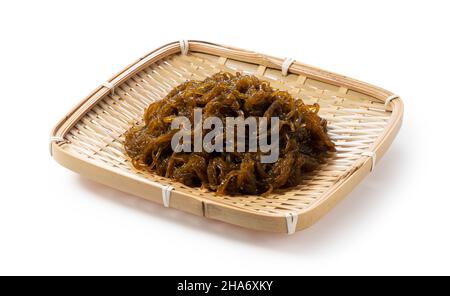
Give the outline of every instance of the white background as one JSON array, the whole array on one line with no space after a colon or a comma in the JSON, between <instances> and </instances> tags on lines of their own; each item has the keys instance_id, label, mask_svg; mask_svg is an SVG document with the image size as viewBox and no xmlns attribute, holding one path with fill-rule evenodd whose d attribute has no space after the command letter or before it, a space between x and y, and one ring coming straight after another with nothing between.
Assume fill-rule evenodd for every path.
<instances>
[{"instance_id":1,"label":"white background","mask_svg":"<svg viewBox=\"0 0 450 296\"><path fill-rule=\"evenodd\" d=\"M375 1L371 4L361 1L209 1L128 1L2 1L0 8L1 160L0 197L0 274L60 274L237 275L392 274L450 274L450 212L448 140L450 46L449 41L450 23L448 1ZM71 108L102 82L133 61L163 44L180 39L196 39L231 45L282 57L289 56L303 62L378 85L401 95L405 103L405 120L399 135L374 172L325 218L309 229L291 236L258 233L161 207L94 183L63 168L48 155L48 138L51 128Z\"/></svg>"}]
</instances>

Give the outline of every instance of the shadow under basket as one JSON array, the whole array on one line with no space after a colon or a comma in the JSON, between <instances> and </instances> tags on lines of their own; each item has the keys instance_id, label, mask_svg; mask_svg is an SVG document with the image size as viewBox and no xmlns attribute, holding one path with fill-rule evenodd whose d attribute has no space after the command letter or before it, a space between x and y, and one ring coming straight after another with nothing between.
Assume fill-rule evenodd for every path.
<instances>
[{"instance_id":1,"label":"shadow under basket","mask_svg":"<svg viewBox=\"0 0 450 296\"><path fill-rule=\"evenodd\" d=\"M291 234L308 227L321 218L352 190L374 167L377 160L381 158L391 144L401 125L403 110L403 104L399 97L383 89L362 82L286 59L277 58L235 48L198 41L183 41L168 44L146 55L103 84L66 115L55 127L51 136L50 147L53 158L62 165L93 180L117 189L175 209L256 230ZM166 178L136 170L124 154L124 133L132 124L140 121L145 109L150 103L162 99L174 87L190 79L202 80L218 71L239 72L253 75L270 82L271 86L286 91L308 104L320 103L319 115L328 121L329 134L336 145L337 151L326 163L305 178L301 185L266 197L254 196L218 196L211 192L186 186Z\"/></svg>"}]
</instances>

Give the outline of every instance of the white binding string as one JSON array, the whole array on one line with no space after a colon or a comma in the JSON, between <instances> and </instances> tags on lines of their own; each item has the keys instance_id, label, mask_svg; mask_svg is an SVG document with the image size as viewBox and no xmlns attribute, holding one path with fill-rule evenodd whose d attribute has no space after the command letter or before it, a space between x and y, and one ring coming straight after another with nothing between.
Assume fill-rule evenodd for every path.
<instances>
[{"instance_id":1,"label":"white binding string","mask_svg":"<svg viewBox=\"0 0 450 296\"><path fill-rule=\"evenodd\" d=\"M181 40L179 41L180 45L181 53L183 55L187 55L189 51L189 42L186 40Z\"/></svg>"},{"instance_id":2,"label":"white binding string","mask_svg":"<svg viewBox=\"0 0 450 296\"><path fill-rule=\"evenodd\" d=\"M50 155L53 156L52 149L52 143L55 142L55 143L66 142L66 141L63 137L57 136L51 136L49 141L49 145Z\"/></svg>"},{"instance_id":3,"label":"white binding string","mask_svg":"<svg viewBox=\"0 0 450 296\"><path fill-rule=\"evenodd\" d=\"M285 218L286 216L287 233L290 235L295 233L296 232L296 228L298 221L298 214L290 213L286 213Z\"/></svg>"},{"instance_id":4,"label":"white binding string","mask_svg":"<svg viewBox=\"0 0 450 296\"><path fill-rule=\"evenodd\" d=\"M388 106L392 100L399 98L399 96L394 94L390 96L386 99L385 103L385 107L389 107Z\"/></svg>"},{"instance_id":5,"label":"white binding string","mask_svg":"<svg viewBox=\"0 0 450 296\"><path fill-rule=\"evenodd\" d=\"M174 188L173 186L167 185L162 187L162 195L163 203L164 207L168 208L170 206L170 202L171 192Z\"/></svg>"},{"instance_id":6,"label":"white binding string","mask_svg":"<svg viewBox=\"0 0 450 296\"><path fill-rule=\"evenodd\" d=\"M57 136L51 136L50 138L50 142L63 142L65 141L63 137Z\"/></svg>"},{"instance_id":7,"label":"white binding string","mask_svg":"<svg viewBox=\"0 0 450 296\"><path fill-rule=\"evenodd\" d=\"M114 95L115 93L115 88L114 84L113 84L109 82L106 82L102 83L102 86L107 88L111 91L111 95Z\"/></svg>"},{"instance_id":8,"label":"white binding string","mask_svg":"<svg viewBox=\"0 0 450 296\"><path fill-rule=\"evenodd\" d=\"M372 151L366 151L362 153L362 156L370 157L371 159L371 167L370 171L372 172L374 170L376 162L376 153Z\"/></svg>"},{"instance_id":9,"label":"white binding string","mask_svg":"<svg viewBox=\"0 0 450 296\"><path fill-rule=\"evenodd\" d=\"M282 72L282 74L283 76L287 76L289 69L294 62L295 60L291 58L286 58L283 63L281 68Z\"/></svg>"}]
</instances>

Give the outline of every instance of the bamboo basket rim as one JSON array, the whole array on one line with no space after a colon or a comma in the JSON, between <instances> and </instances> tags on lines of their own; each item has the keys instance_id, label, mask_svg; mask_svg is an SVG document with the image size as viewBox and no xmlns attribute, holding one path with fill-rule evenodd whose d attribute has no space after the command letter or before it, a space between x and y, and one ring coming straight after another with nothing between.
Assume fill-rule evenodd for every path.
<instances>
[{"instance_id":1,"label":"bamboo basket rim","mask_svg":"<svg viewBox=\"0 0 450 296\"><path fill-rule=\"evenodd\" d=\"M383 103L389 98L393 98L393 93L379 87L354 79L327 71L295 61L289 66L289 73L305 76L322 82L347 88L371 97ZM189 40L189 51L213 55L257 65L261 65L271 69L281 70L284 59L258 53L234 47L220 45L208 42L193 40ZM74 125L99 102L108 95L109 89L103 86L99 86L76 106L56 124L51 133L51 138L63 139ZM167 57L181 52L180 42L171 42L152 51L128 66L112 77L107 82L117 86L125 82L134 75L150 65ZM342 177L332 186L310 207L297 211L298 217L327 206L323 204L346 184L351 184L354 179L361 179L372 169L371 157L365 157L356 161L352 170ZM386 127L368 151L375 153L378 160L382 157L400 128L403 114L403 103L399 96L389 102L391 114ZM91 166L99 166L95 162L65 150L55 142L51 140L50 149L53 157L64 166L71 168L63 158L68 157ZM252 216L286 219L286 214L270 213L259 213L255 216L255 212L207 199L207 204L230 210L232 212L245 213ZM145 181L133 174L116 169L108 168L113 173L136 181L145 183ZM205 198L198 196L189 195L192 199L196 200L204 206ZM153 185L149 180L146 185ZM310 226L314 220L303 228ZM311 218L307 219L318 220L318 218ZM361 176L355 178L357 173ZM203 215L206 215L203 208Z\"/></svg>"}]
</instances>

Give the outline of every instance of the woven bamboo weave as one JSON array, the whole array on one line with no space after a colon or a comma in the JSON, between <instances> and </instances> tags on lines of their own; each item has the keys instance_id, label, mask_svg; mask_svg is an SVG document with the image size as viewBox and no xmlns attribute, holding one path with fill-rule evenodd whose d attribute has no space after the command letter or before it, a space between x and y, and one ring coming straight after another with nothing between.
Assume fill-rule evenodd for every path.
<instances>
[{"instance_id":1,"label":"woven bamboo weave","mask_svg":"<svg viewBox=\"0 0 450 296\"><path fill-rule=\"evenodd\" d=\"M281 71L283 60L241 50L198 41L190 41L188 55L180 54L180 43L172 43L153 52L128 68L99 88L66 116L54 129L52 147L55 159L63 165L92 179L116 188L162 204L161 191L155 184L170 185L174 187L169 206L195 214L254 229L277 232L288 232L289 223L286 217L294 216L298 218L294 231L303 229L311 225L326 213L354 187L371 169L374 164L370 152L379 159L389 146L400 126L403 109L402 101L396 97L386 106L385 101L392 93L364 83L295 62L289 69L289 73L285 77ZM306 176L302 184L294 188L274 193L267 197L253 196L218 196L213 193L187 186L159 176L135 170L123 152L124 133L131 125L140 121L145 108L151 103L161 99L174 87L189 79L201 80L219 71L238 72L254 75L269 82L273 87L286 91L309 104L320 103L320 116L328 120L329 134L336 145L337 151L328 162L315 171Z\"/></svg>"}]
</instances>

